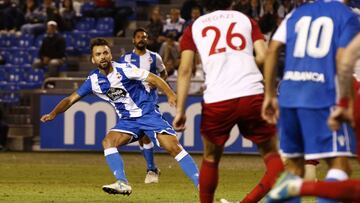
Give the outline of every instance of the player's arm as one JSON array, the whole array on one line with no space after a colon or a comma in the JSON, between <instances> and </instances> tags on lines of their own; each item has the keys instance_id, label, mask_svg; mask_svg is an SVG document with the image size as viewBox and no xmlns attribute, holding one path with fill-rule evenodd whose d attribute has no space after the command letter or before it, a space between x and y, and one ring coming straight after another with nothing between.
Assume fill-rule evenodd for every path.
<instances>
[{"instance_id":1,"label":"player's arm","mask_svg":"<svg viewBox=\"0 0 360 203\"><path fill-rule=\"evenodd\" d=\"M277 105L276 84L276 77L278 61L281 49L284 44L278 41L274 40L270 42L270 44L269 48L267 52L267 56L265 60L264 69L265 96L262 108L262 117L268 122L274 124L276 123L279 115L278 104Z\"/></svg>"},{"instance_id":2,"label":"player's arm","mask_svg":"<svg viewBox=\"0 0 360 203\"><path fill-rule=\"evenodd\" d=\"M267 49L267 45L265 41L262 39L258 40L257 39L254 43L255 57L255 61L257 65L259 68L263 67L263 65L265 61Z\"/></svg>"},{"instance_id":3,"label":"player's arm","mask_svg":"<svg viewBox=\"0 0 360 203\"><path fill-rule=\"evenodd\" d=\"M360 58L360 34L358 34L352 41L347 48L342 51L338 57L337 57L339 62L337 68L337 74L339 86L339 97L342 98L349 98L351 97L352 77L356 61Z\"/></svg>"},{"instance_id":4,"label":"player's arm","mask_svg":"<svg viewBox=\"0 0 360 203\"><path fill-rule=\"evenodd\" d=\"M168 76L168 72L167 74L166 68L160 55L158 54L156 54L156 64L157 70L159 73L161 78L166 81L166 80Z\"/></svg>"},{"instance_id":5,"label":"player's arm","mask_svg":"<svg viewBox=\"0 0 360 203\"><path fill-rule=\"evenodd\" d=\"M164 70L160 72L160 76L163 80L167 81L166 80L168 76L168 74L165 68Z\"/></svg>"},{"instance_id":6,"label":"player's arm","mask_svg":"<svg viewBox=\"0 0 360 203\"><path fill-rule=\"evenodd\" d=\"M353 86L352 88L354 65L355 67L356 60L360 58L360 34L358 34L345 49L339 48L337 52L337 68L338 90L338 95L339 99L338 104L334 111L332 111L329 117L328 122L329 127L333 130L339 129L342 122L347 121L352 122L352 106L348 103L353 99L352 96Z\"/></svg>"},{"instance_id":7,"label":"player's arm","mask_svg":"<svg viewBox=\"0 0 360 203\"><path fill-rule=\"evenodd\" d=\"M176 115L174 119L173 124L174 129L178 131L182 131L185 130L185 123L186 119L185 112L185 106L188 94L190 84L191 80L193 63L195 55L195 52L191 50L184 50L181 54L181 59L178 71L177 88L177 106Z\"/></svg>"},{"instance_id":8,"label":"player's arm","mask_svg":"<svg viewBox=\"0 0 360 203\"><path fill-rule=\"evenodd\" d=\"M158 88L167 95L169 104L172 106L176 106L176 95L172 90L168 84L161 78L150 72L145 80L147 82L148 82L154 86Z\"/></svg>"},{"instance_id":9,"label":"player's arm","mask_svg":"<svg viewBox=\"0 0 360 203\"><path fill-rule=\"evenodd\" d=\"M64 112L69 108L81 98L79 94L76 91L69 96L60 101L52 111L48 114L43 115L40 120L43 122L51 121L52 120L59 114Z\"/></svg>"}]
</instances>

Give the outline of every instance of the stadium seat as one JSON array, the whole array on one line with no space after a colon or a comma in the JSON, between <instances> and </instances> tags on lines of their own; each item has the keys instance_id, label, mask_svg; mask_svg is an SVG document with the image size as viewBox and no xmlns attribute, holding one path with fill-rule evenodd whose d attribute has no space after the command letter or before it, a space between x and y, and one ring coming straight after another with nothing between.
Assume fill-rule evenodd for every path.
<instances>
[{"instance_id":1,"label":"stadium seat","mask_svg":"<svg viewBox=\"0 0 360 203\"><path fill-rule=\"evenodd\" d=\"M79 53L74 46L74 40L73 33L71 32L65 32L61 34L65 38L66 44L66 55L72 55L70 56L78 55Z\"/></svg>"},{"instance_id":2,"label":"stadium seat","mask_svg":"<svg viewBox=\"0 0 360 203\"><path fill-rule=\"evenodd\" d=\"M18 37L17 46L20 48L28 48L32 46L33 46L34 40L35 39L34 35L22 35Z\"/></svg>"},{"instance_id":3,"label":"stadium seat","mask_svg":"<svg viewBox=\"0 0 360 203\"><path fill-rule=\"evenodd\" d=\"M31 64L32 60L32 56L28 53L28 51L17 50L13 50L12 53L13 56L11 60L10 59L10 63L14 65L18 65Z\"/></svg>"},{"instance_id":4,"label":"stadium seat","mask_svg":"<svg viewBox=\"0 0 360 203\"><path fill-rule=\"evenodd\" d=\"M79 31L89 31L95 28L96 22L95 18L86 17L88 18L83 18L78 21L75 26L75 29Z\"/></svg>"},{"instance_id":5,"label":"stadium seat","mask_svg":"<svg viewBox=\"0 0 360 203\"><path fill-rule=\"evenodd\" d=\"M96 31L98 32L100 36L111 36L113 35L114 25L114 19L110 17L107 17L103 18L99 18L97 21L96 27Z\"/></svg>"},{"instance_id":6,"label":"stadium seat","mask_svg":"<svg viewBox=\"0 0 360 203\"><path fill-rule=\"evenodd\" d=\"M28 69L25 79L29 86L29 88L37 88L41 87L42 84L45 78L44 74L44 70L40 69L30 69L29 71Z\"/></svg>"},{"instance_id":7,"label":"stadium seat","mask_svg":"<svg viewBox=\"0 0 360 203\"><path fill-rule=\"evenodd\" d=\"M13 55L11 53L10 49L1 49L0 51L0 55L5 59L5 63L10 63L10 62L12 59Z\"/></svg>"},{"instance_id":8,"label":"stadium seat","mask_svg":"<svg viewBox=\"0 0 360 203\"><path fill-rule=\"evenodd\" d=\"M38 35L35 40L33 44L33 47L37 48L41 48L40 47L45 36L44 34L40 34L42 35Z\"/></svg>"},{"instance_id":9,"label":"stadium seat","mask_svg":"<svg viewBox=\"0 0 360 203\"><path fill-rule=\"evenodd\" d=\"M2 47L6 47L10 48L14 46L16 46L17 39L16 38L15 34L1 34L0 37L0 46Z\"/></svg>"},{"instance_id":10,"label":"stadium seat","mask_svg":"<svg viewBox=\"0 0 360 203\"><path fill-rule=\"evenodd\" d=\"M86 34L82 32L74 32L74 37L75 45L76 49L80 51L80 53L84 54L88 54L90 53L89 46L90 37Z\"/></svg>"}]
</instances>

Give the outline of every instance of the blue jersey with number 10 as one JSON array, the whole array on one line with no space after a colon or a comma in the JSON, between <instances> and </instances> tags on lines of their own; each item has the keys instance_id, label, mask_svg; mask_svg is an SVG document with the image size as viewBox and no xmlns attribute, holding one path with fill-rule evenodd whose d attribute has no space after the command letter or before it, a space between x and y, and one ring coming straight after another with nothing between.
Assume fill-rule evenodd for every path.
<instances>
[{"instance_id":1,"label":"blue jersey with number 10","mask_svg":"<svg viewBox=\"0 0 360 203\"><path fill-rule=\"evenodd\" d=\"M358 16L348 7L342 3L337 1L329 1L319 0L312 3L307 3L298 8L287 16L274 35L273 40L282 42L286 44L286 55L284 75L279 88L279 106L286 107L322 108L334 105L336 101L336 87L335 83L336 69L336 55L338 48L344 48L359 31L360 27Z\"/></svg>"}]
</instances>

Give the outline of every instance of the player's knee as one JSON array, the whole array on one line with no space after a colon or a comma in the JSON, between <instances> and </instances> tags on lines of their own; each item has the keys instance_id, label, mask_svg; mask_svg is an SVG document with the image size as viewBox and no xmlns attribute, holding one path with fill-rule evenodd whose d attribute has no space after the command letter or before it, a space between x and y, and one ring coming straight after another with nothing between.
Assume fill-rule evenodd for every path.
<instances>
[{"instance_id":1,"label":"player's knee","mask_svg":"<svg viewBox=\"0 0 360 203\"><path fill-rule=\"evenodd\" d=\"M147 136L143 136L141 139L141 140L143 143L144 144L150 144L151 142L151 141Z\"/></svg>"},{"instance_id":2,"label":"player's knee","mask_svg":"<svg viewBox=\"0 0 360 203\"><path fill-rule=\"evenodd\" d=\"M180 145L178 143L172 142L174 143L169 144L166 149L170 154L170 155L174 157L179 154L182 150L182 146L181 148Z\"/></svg>"},{"instance_id":3,"label":"player's knee","mask_svg":"<svg viewBox=\"0 0 360 203\"><path fill-rule=\"evenodd\" d=\"M104 149L105 149L109 148L113 146L113 143L111 139L107 137L105 137L102 142L102 145Z\"/></svg>"}]
</instances>

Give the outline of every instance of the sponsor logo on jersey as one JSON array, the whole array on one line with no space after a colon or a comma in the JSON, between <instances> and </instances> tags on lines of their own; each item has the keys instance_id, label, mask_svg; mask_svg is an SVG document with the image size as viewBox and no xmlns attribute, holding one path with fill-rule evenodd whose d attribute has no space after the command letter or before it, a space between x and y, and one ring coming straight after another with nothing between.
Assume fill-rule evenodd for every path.
<instances>
[{"instance_id":1,"label":"sponsor logo on jersey","mask_svg":"<svg viewBox=\"0 0 360 203\"><path fill-rule=\"evenodd\" d=\"M127 91L121 88L117 88L111 87L110 88L106 93L107 96L113 101L115 101L122 97L125 97L127 92L125 92Z\"/></svg>"},{"instance_id":2,"label":"sponsor logo on jersey","mask_svg":"<svg viewBox=\"0 0 360 203\"><path fill-rule=\"evenodd\" d=\"M325 83L325 77L323 73L313 72L303 71L305 72L297 71L286 71L284 75L283 80L301 81L311 81L316 82Z\"/></svg>"}]
</instances>

